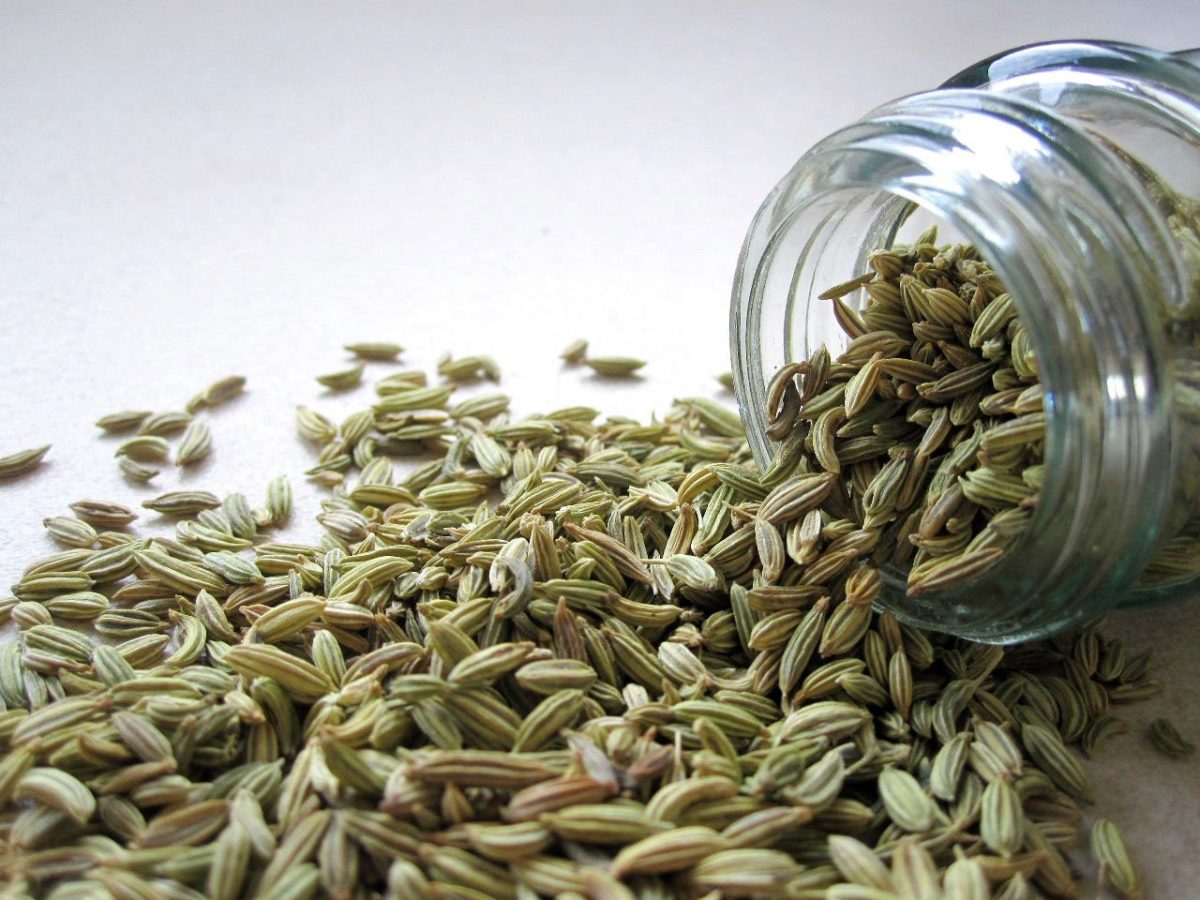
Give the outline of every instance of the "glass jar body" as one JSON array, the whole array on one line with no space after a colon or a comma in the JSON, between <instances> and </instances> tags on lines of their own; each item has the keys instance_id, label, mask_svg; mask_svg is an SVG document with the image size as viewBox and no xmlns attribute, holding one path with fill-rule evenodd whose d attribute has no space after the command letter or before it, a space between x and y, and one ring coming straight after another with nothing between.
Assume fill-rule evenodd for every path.
<instances>
[{"instance_id":1,"label":"glass jar body","mask_svg":"<svg viewBox=\"0 0 1200 900\"><path fill-rule=\"evenodd\" d=\"M777 446L767 438L766 391L773 374L784 364L805 359L823 342L836 358L849 342L822 290L864 271L873 250L904 240L933 217L976 246L1004 280L1036 350L1046 420L1044 478L1026 535L989 572L944 592L909 597L903 571L890 571L884 604L909 621L983 640L1005 641L1040 635L1098 615L1118 603L1137 604L1196 594L1197 495L1200 490L1200 87L1200 71L1179 57L1117 44L1061 43L1019 49L972 66L937 91L905 98L879 109L812 148L767 198L750 229L739 264L730 317L734 373L749 438L759 464L767 465ZM864 301L861 291L844 299L851 307Z\"/></svg>"}]
</instances>

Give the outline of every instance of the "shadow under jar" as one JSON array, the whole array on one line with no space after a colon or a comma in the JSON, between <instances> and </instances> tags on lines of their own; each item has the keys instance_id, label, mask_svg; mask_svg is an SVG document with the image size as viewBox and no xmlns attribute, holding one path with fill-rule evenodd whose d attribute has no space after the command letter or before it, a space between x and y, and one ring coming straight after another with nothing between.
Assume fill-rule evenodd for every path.
<instances>
[{"instance_id":1,"label":"shadow under jar","mask_svg":"<svg viewBox=\"0 0 1200 900\"><path fill-rule=\"evenodd\" d=\"M1134 606L1195 596L1200 584L1200 52L1171 54L1118 43L1060 42L1015 49L974 65L936 90L896 100L827 138L806 153L765 200L752 223L739 262L731 308L732 367L750 445L760 465L767 468L780 445L768 438L767 388L783 365L804 360L824 343L835 360L850 342L821 291L868 271L871 252L906 241L931 221L976 247L1000 278L1033 345L1045 416L1040 485L1027 527L991 568L948 589L909 595L906 567L884 563L884 605L903 620L977 640L1007 642L1039 636L1092 619L1114 606ZM867 291L859 289L841 299L861 310ZM896 535L884 528L880 546Z\"/></svg>"}]
</instances>

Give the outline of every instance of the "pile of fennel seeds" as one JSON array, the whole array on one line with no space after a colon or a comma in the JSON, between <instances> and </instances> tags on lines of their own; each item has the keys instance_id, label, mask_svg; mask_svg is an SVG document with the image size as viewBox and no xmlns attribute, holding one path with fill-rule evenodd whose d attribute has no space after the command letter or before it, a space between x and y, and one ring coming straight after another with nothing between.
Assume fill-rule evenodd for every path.
<instances>
[{"instance_id":1,"label":"pile of fennel seeds","mask_svg":"<svg viewBox=\"0 0 1200 900\"><path fill-rule=\"evenodd\" d=\"M453 386L401 371L377 382L375 403L339 423L305 409L298 426L322 448L311 476L330 487L312 543L273 541L270 532L291 514L287 480L271 482L260 505L239 494L171 496L150 501L180 517L175 538L136 538L119 503L76 504L97 535L29 566L0 608L21 634L0 650L0 830L3 876L11 893L55 897L764 897L829 898L1078 896L1066 852L1087 841L1082 816L1092 794L1074 746L1089 753L1124 726L1113 708L1156 692L1147 662L1095 628L1006 649L920 632L875 611L877 534L834 506L837 476L815 466L755 471L735 412L706 398L687 398L649 426L576 407L511 421L507 397L493 392L455 403ZM1102 881L1125 896L1138 896L1138 880L1113 823L1098 820L1089 840ZM419 450L432 458L402 473L392 457Z\"/></svg>"}]
</instances>

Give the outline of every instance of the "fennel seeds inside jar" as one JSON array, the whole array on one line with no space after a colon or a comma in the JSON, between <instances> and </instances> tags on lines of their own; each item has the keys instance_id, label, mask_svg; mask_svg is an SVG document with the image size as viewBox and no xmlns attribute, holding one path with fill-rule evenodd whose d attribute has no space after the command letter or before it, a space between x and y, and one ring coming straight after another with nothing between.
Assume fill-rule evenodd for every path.
<instances>
[{"instance_id":1,"label":"fennel seeds inside jar","mask_svg":"<svg viewBox=\"0 0 1200 900\"><path fill-rule=\"evenodd\" d=\"M1072 42L1034 46L1002 54L966 70L938 90L894 101L824 140L807 153L764 202L746 238L735 285L730 325L734 370L751 445L759 462L780 480L799 470L840 470L825 511L834 516L847 511L879 534L876 558L887 565L883 604L911 622L981 640L1011 641L1078 624L1111 608L1193 596L1200 571L1200 334L1200 72L1190 58L1120 44Z\"/></svg>"}]
</instances>

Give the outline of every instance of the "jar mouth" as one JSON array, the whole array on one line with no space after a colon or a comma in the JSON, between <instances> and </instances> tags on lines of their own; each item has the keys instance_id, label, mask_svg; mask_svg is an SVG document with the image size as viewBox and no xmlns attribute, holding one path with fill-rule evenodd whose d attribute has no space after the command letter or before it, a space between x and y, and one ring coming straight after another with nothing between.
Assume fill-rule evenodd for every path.
<instances>
[{"instance_id":1,"label":"jar mouth","mask_svg":"<svg viewBox=\"0 0 1200 900\"><path fill-rule=\"evenodd\" d=\"M885 605L906 621L980 640L1013 641L1071 625L1114 605L1150 555L1170 480L1152 464L1169 438L1169 420L1162 405L1163 349L1151 316L1152 296L1170 276L1150 268L1157 225L1136 188L1090 141L1043 109L986 92L958 90L912 96L880 109L813 148L765 200L749 232L739 262L731 312L732 358L749 440L756 459L765 466L773 450L765 435L765 384L784 362L805 358L819 340L839 335L827 302L815 299L823 289L865 270L870 251L891 243L914 206L948 222L988 260L1003 279L1031 333L1046 395L1046 476L1032 524L1025 538L988 573L951 591L920 598L906 596L903 571L886 572Z\"/></svg>"}]
</instances>

